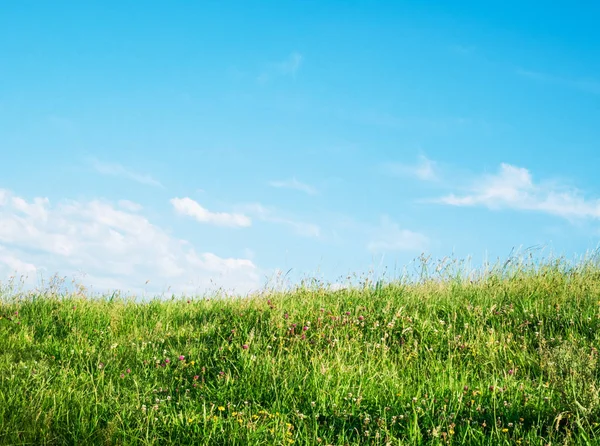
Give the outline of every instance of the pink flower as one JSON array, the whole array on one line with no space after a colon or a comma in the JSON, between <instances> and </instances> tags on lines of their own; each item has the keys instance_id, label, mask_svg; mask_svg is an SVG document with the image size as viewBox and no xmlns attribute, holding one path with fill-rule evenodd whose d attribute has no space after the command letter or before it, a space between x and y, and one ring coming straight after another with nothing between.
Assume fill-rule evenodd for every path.
<instances>
[{"instance_id":1,"label":"pink flower","mask_svg":"<svg viewBox=\"0 0 600 446\"><path fill-rule=\"evenodd\" d=\"M166 364L170 363L170 359L168 358L166 358L164 362L166 363L164 364Z\"/></svg>"},{"instance_id":2,"label":"pink flower","mask_svg":"<svg viewBox=\"0 0 600 446\"><path fill-rule=\"evenodd\" d=\"M308 326L304 326L303 329L303 331L306 331L310 328Z\"/></svg>"},{"instance_id":3,"label":"pink flower","mask_svg":"<svg viewBox=\"0 0 600 446\"><path fill-rule=\"evenodd\" d=\"M195 375L193 378L194 382L195 381L199 379L199 375Z\"/></svg>"},{"instance_id":4,"label":"pink flower","mask_svg":"<svg viewBox=\"0 0 600 446\"><path fill-rule=\"evenodd\" d=\"M126 371L129 375L131 373L131 369L128 368Z\"/></svg>"},{"instance_id":5,"label":"pink flower","mask_svg":"<svg viewBox=\"0 0 600 446\"><path fill-rule=\"evenodd\" d=\"M242 348L245 350L246 350L250 347L246 344L244 344L243 346L242 344Z\"/></svg>"},{"instance_id":6,"label":"pink flower","mask_svg":"<svg viewBox=\"0 0 600 446\"><path fill-rule=\"evenodd\" d=\"M125 377L125 374L121 373L120 377L123 378Z\"/></svg>"},{"instance_id":7,"label":"pink flower","mask_svg":"<svg viewBox=\"0 0 600 446\"><path fill-rule=\"evenodd\" d=\"M364 316L361 315L357 318L361 321L365 320L364 319Z\"/></svg>"},{"instance_id":8,"label":"pink flower","mask_svg":"<svg viewBox=\"0 0 600 446\"><path fill-rule=\"evenodd\" d=\"M180 361L182 361L186 358L185 357L184 355L180 355L179 358Z\"/></svg>"}]
</instances>

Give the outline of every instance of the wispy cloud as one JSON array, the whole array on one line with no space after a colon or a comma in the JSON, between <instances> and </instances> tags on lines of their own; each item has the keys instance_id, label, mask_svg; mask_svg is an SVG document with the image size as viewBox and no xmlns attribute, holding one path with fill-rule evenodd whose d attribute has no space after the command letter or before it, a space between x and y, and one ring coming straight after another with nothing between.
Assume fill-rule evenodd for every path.
<instances>
[{"instance_id":1,"label":"wispy cloud","mask_svg":"<svg viewBox=\"0 0 600 446\"><path fill-rule=\"evenodd\" d=\"M321 234L321 230L319 226L315 224L298 221L280 216L276 210L266 207L259 203L248 203L239 206L240 210L249 214L258 220L271 223L284 225L292 228L295 233L302 236L318 238Z\"/></svg>"},{"instance_id":2,"label":"wispy cloud","mask_svg":"<svg viewBox=\"0 0 600 446\"><path fill-rule=\"evenodd\" d=\"M202 207L199 203L188 197L183 198L174 198L170 200L176 212L182 215L186 215L195 219L199 222L213 224L218 226L241 227L246 227L251 226L251 219L247 216L243 214L220 212L212 212Z\"/></svg>"},{"instance_id":3,"label":"wispy cloud","mask_svg":"<svg viewBox=\"0 0 600 446\"><path fill-rule=\"evenodd\" d=\"M293 178L289 180L279 181L273 181L269 182L270 187L292 189L306 193L310 195L314 195L318 193L317 189L310 185L301 182L296 179L297 178Z\"/></svg>"},{"instance_id":4,"label":"wispy cloud","mask_svg":"<svg viewBox=\"0 0 600 446\"><path fill-rule=\"evenodd\" d=\"M415 164L409 164L389 162L382 165L384 171L390 174L400 176L412 176L424 181L434 181L438 179L438 175L436 171L435 162L422 155L421 155L418 162Z\"/></svg>"},{"instance_id":5,"label":"wispy cloud","mask_svg":"<svg viewBox=\"0 0 600 446\"><path fill-rule=\"evenodd\" d=\"M565 87L576 89L593 94L600 94L600 81L593 79L578 79L566 78L540 72L528 70L521 68L517 70L517 74L524 77L540 82L558 85Z\"/></svg>"},{"instance_id":6,"label":"wispy cloud","mask_svg":"<svg viewBox=\"0 0 600 446\"><path fill-rule=\"evenodd\" d=\"M568 219L587 218L600 218L600 199L587 200L578 189L562 187L555 182L542 182L538 184L534 183L533 178L528 169L502 163L497 174L484 175L477 179L471 187L468 194L464 195L451 194L438 199L439 203L456 206L482 206L495 210L504 208L529 211L536 211L554 215Z\"/></svg>"},{"instance_id":7,"label":"wispy cloud","mask_svg":"<svg viewBox=\"0 0 600 446\"><path fill-rule=\"evenodd\" d=\"M244 258L223 258L213 253L196 251L189 242L175 238L166 231L152 223L138 212L132 212L103 201L79 201L65 200L53 205L47 198L39 197L29 201L10 192L0 190L4 200L0 201L0 280L15 272L32 275L43 273L47 276L57 273L72 278L85 274L80 282L99 291L110 289L137 292L149 291L158 293L173 285L172 292L195 293L219 286L244 292L260 287L260 271L251 260ZM129 201L129 208L140 208Z\"/></svg>"},{"instance_id":8,"label":"wispy cloud","mask_svg":"<svg viewBox=\"0 0 600 446\"><path fill-rule=\"evenodd\" d=\"M382 216L380 227L374 228L370 231L371 240L367 245L368 250L375 253L380 253L392 251L422 251L426 249L429 243L428 237L423 234L406 229L402 229L387 216Z\"/></svg>"},{"instance_id":9,"label":"wispy cloud","mask_svg":"<svg viewBox=\"0 0 600 446\"><path fill-rule=\"evenodd\" d=\"M303 56L297 52L292 52L287 58L279 62L269 64L265 70L259 75L257 80L261 83L265 83L276 77L283 76L288 76L295 77L303 62Z\"/></svg>"},{"instance_id":10,"label":"wispy cloud","mask_svg":"<svg viewBox=\"0 0 600 446\"><path fill-rule=\"evenodd\" d=\"M149 175L136 172L117 163L110 163L102 162L96 159L92 159L91 163L94 169L99 173L105 175L125 178L142 184L159 187L164 187L160 182Z\"/></svg>"}]
</instances>

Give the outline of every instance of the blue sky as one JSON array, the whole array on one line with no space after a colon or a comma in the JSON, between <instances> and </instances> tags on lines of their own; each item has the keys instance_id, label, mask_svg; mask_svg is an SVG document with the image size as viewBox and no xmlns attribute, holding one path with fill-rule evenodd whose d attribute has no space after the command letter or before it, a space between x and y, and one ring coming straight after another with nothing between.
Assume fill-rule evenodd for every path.
<instances>
[{"instance_id":1,"label":"blue sky","mask_svg":"<svg viewBox=\"0 0 600 446\"><path fill-rule=\"evenodd\" d=\"M0 281L17 272L36 282L57 272L100 290L113 288L152 293L167 289L189 294L219 285L242 292L262 288L266 277L291 268L290 278L317 276L333 283L349 273L399 271L423 252L439 257L506 259L513 248L542 245L556 254L572 258L598 246L600 210L599 141L600 131L600 7L589 2L515 2L319 1L93 2L3 1L0 14Z\"/></svg>"}]
</instances>

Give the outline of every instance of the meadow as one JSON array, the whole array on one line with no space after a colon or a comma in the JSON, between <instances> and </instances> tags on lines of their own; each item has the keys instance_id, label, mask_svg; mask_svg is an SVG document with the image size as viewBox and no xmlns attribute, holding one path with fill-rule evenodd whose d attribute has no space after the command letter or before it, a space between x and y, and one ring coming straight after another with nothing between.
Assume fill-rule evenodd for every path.
<instances>
[{"instance_id":1,"label":"meadow","mask_svg":"<svg viewBox=\"0 0 600 446\"><path fill-rule=\"evenodd\" d=\"M600 266L589 260L573 264L558 260L535 265L513 262L469 278L444 267L414 281L360 281L347 289L333 290L318 281L306 281L290 290L270 290L248 297L218 296L159 299L143 302L119 296L87 297L85 292L37 291L18 292L3 288L0 309L0 444L20 445L187 444L228 445L401 445L408 444L514 445L600 444L600 370L598 356L600 333Z\"/></svg>"}]
</instances>

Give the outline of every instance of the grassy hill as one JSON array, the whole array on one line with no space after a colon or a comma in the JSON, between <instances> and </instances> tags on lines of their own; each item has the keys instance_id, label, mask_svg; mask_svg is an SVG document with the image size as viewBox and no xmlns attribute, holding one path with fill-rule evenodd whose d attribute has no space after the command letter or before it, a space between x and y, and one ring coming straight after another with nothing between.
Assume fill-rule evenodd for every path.
<instances>
[{"instance_id":1,"label":"grassy hill","mask_svg":"<svg viewBox=\"0 0 600 446\"><path fill-rule=\"evenodd\" d=\"M38 293L5 293L0 302L0 444L64 445L123 444L323 444L597 444L600 440L600 383L599 379L600 269L589 262L569 268L558 262L533 268L520 268L493 272L473 282L460 278L430 279L412 283L363 283L350 289L331 291L322 286L303 286L296 289L245 298L177 299L143 302L117 298L87 298L76 294Z\"/></svg>"}]
</instances>

